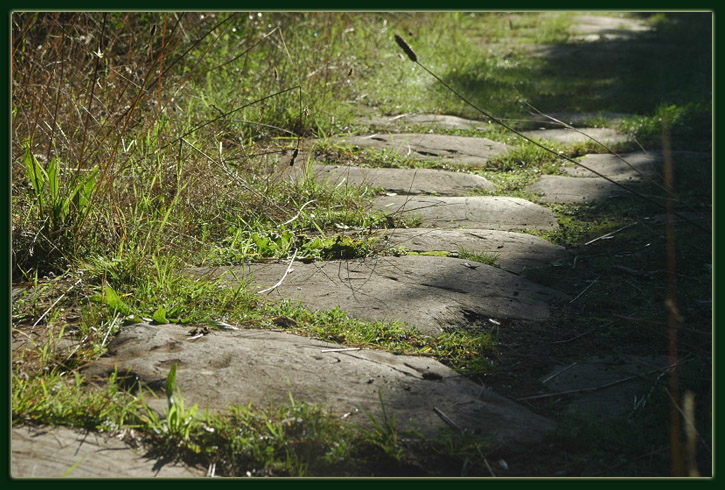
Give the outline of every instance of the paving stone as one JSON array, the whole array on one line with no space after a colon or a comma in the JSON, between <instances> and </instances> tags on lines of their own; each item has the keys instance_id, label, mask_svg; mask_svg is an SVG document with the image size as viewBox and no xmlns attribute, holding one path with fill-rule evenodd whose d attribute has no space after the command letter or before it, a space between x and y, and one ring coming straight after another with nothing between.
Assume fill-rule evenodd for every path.
<instances>
[{"instance_id":1,"label":"paving stone","mask_svg":"<svg viewBox=\"0 0 725 490\"><path fill-rule=\"evenodd\" d=\"M195 404L212 412L224 411L231 405L267 407L269 403L290 405L290 394L296 402L317 403L335 416L357 425L369 427L368 413L381 422L383 417L378 393L379 389L389 418L395 414L397 426L402 430L416 429L428 438L435 437L444 424L433 409L438 409L461 427L491 438L491 450L502 453L518 452L539 441L555 427L552 422L474 382L429 357L396 355L376 350L339 351L343 346L305 337L266 330L215 331L194 340L188 335L192 328L183 326L138 324L122 328L109 345L109 354L87 368L86 376L107 376L116 366L119 372L131 371L145 384L159 393L161 399L147 399L152 408L163 410L165 379L172 365L177 364L176 385L184 398L186 407Z\"/></svg>"},{"instance_id":2,"label":"paving stone","mask_svg":"<svg viewBox=\"0 0 725 490\"><path fill-rule=\"evenodd\" d=\"M581 160L582 164L615 181L637 181L656 176L661 169L661 160L657 153L640 152L621 153L621 159L612 154L587 154ZM574 177L594 177L593 173L579 166L573 165L564 167L565 172Z\"/></svg>"},{"instance_id":3,"label":"paving stone","mask_svg":"<svg viewBox=\"0 0 725 490\"><path fill-rule=\"evenodd\" d=\"M404 256L307 263L294 263L292 270L278 288L267 294L270 299L300 301L305 307L316 310L330 310L338 307L352 317L370 321L400 321L416 328L424 334L436 336L451 328L476 328L486 324L489 318L505 318L535 320L546 320L550 315L550 308L567 297L562 293L533 283L519 276L495 267L461 259L436 256ZM272 287L283 277L288 265L280 264L252 264L240 267L198 268L188 269L189 273L211 279L222 275L233 287L240 280L251 281L257 291Z\"/></svg>"},{"instance_id":4,"label":"paving stone","mask_svg":"<svg viewBox=\"0 0 725 490\"><path fill-rule=\"evenodd\" d=\"M397 214L407 218L420 218L423 227L450 228L468 228L502 230L506 231L528 229L550 230L559 227L553 211L520 198L495 196L449 197L417 196L384 196L375 199L373 209L382 210L387 214Z\"/></svg>"},{"instance_id":5,"label":"paving stone","mask_svg":"<svg viewBox=\"0 0 725 490\"><path fill-rule=\"evenodd\" d=\"M484 165L491 159L508 151L509 146L484 138L467 137L435 134L425 134L403 133L401 134L379 134L333 138L332 141L363 147L392 150L405 157L409 157L420 160L428 160L443 161L452 165L461 164Z\"/></svg>"},{"instance_id":6,"label":"paving stone","mask_svg":"<svg viewBox=\"0 0 725 490\"><path fill-rule=\"evenodd\" d=\"M491 191L495 190L495 186L488 180L478 175L434 169L375 168L368 168L353 166L331 165L314 165L314 174L317 180L333 187L341 185L366 186L374 188L381 188L387 191L399 194L414 194L463 195L482 190ZM303 170L298 171L301 175Z\"/></svg>"},{"instance_id":7,"label":"paving stone","mask_svg":"<svg viewBox=\"0 0 725 490\"><path fill-rule=\"evenodd\" d=\"M541 129L523 132L523 134L531 138L536 138L546 140L551 140L568 144L590 141L590 137L606 145L629 141L630 137L624 133L608 128L576 128L585 134L579 132L571 129L560 128L558 129Z\"/></svg>"},{"instance_id":8,"label":"paving stone","mask_svg":"<svg viewBox=\"0 0 725 490\"><path fill-rule=\"evenodd\" d=\"M13 478L54 478L67 477L72 479L79 478L148 478L152 477L173 478L203 477L206 473L203 469L190 467L177 462L167 461L145 456L144 451L132 448L121 441L105 434L64 427L38 427L14 426L12 430L11 465L11 474Z\"/></svg>"},{"instance_id":9,"label":"paving stone","mask_svg":"<svg viewBox=\"0 0 725 490\"><path fill-rule=\"evenodd\" d=\"M650 150L646 152L642 151L623 153L620 158L611 154L592 154L586 155L581 159L581 163L616 181L633 181L653 179L657 182L663 182L664 166L664 159L661 150ZM702 166L708 167L712 165L712 157L710 152L672 151L671 155L675 172L687 172L691 169L702 172ZM592 173L579 166L570 165L563 169L570 175L580 177L592 177Z\"/></svg>"},{"instance_id":10,"label":"paving stone","mask_svg":"<svg viewBox=\"0 0 725 490\"><path fill-rule=\"evenodd\" d=\"M555 203L591 203L623 195L628 192L617 185L600 178L586 178L544 175L525 189L529 192L540 194L542 202Z\"/></svg>"},{"instance_id":11,"label":"paving stone","mask_svg":"<svg viewBox=\"0 0 725 490\"><path fill-rule=\"evenodd\" d=\"M491 124L487 122L462 118L457 116L437 114L403 114L395 116L381 116L375 115L358 117L356 120L357 124L366 125L375 128L387 129L394 128L416 126L430 126L434 128L453 129L486 129L490 128Z\"/></svg>"},{"instance_id":12,"label":"paving stone","mask_svg":"<svg viewBox=\"0 0 725 490\"><path fill-rule=\"evenodd\" d=\"M584 168L574 164L563 166L564 171L573 177L544 175L527 188L528 191L541 194L543 202L562 203L593 202L625 194L627 190L598 176ZM631 152L620 155L626 162L611 154L590 154L582 158L581 163L585 166L616 182L632 187L651 180L658 183L662 183L663 167L662 151L653 150L646 152ZM712 165L711 155L705 152L674 151L672 155L676 173L694 171L702 173L703 167Z\"/></svg>"},{"instance_id":13,"label":"paving stone","mask_svg":"<svg viewBox=\"0 0 725 490\"><path fill-rule=\"evenodd\" d=\"M579 393L571 394L567 401L567 411L584 416L594 416L601 419L631 413L640 404L645 403L648 395L656 388L658 378L670 364L668 356L625 357L611 356L600 356L587 358L564 365L558 366L540 379L550 392L557 393L583 390Z\"/></svg>"},{"instance_id":14,"label":"paving stone","mask_svg":"<svg viewBox=\"0 0 725 490\"><path fill-rule=\"evenodd\" d=\"M632 114L615 112L602 111L600 112L549 112L548 115L572 126L577 127L586 127L586 123L596 119L604 119L607 123L607 127L614 127L628 117L632 117ZM559 123L555 123L545 116L536 114L532 116L532 120L548 128L555 127L561 127Z\"/></svg>"},{"instance_id":15,"label":"paving stone","mask_svg":"<svg viewBox=\"0 0 725 490\"><path fill-rule=\"evenodd\" d=\"M553 244L542 238L533 235L494 230L478 229L446 229L415 228L411 229L389 229L384 231L384 243L391 248L404 247L406 251L419 252L447 251L456 252L462 249L470 253L483 254L495 258L495 265L505 270L518 274L529 268L546 265L566 257L567 253L564 247Z\"/></svg>"}]
</instances>

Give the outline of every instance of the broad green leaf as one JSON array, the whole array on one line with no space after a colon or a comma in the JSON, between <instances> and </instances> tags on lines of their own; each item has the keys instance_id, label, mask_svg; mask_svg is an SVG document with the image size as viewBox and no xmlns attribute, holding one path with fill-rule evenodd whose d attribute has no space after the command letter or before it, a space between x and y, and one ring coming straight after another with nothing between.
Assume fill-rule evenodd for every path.
<instances>
[{"instance_id":1,"label":"broad green leaf","mask_svg":"<svg viewBox=\"0 0 725 490\"><path fill-rule=\"evenodd\" d=\"M42 204L42 194L47 178L47 174L43 168L32 154L29 143L26 143L26 149L24 158L24 162L27 176L33 187L36 198L41 199L41 206Z\"/></svg>"},{"instance_id":2,"label":"broad green leaf","mask_svg":"<svg viewBox=\"0 0 725 490\"><path fill-rule=\"evenodd\" d=\"M154 314L152 318L153 318L153 321L159 324L164 324L168 323L168 321L166 315L166 311L165 307L161 306L157 310Z\"/></svg>"},{"instance_id":3,"label":"broad green leaf","mask_svg":"<svg viewBox=\"0 0 725 490\"><path fill-rule=\"evenodd\" d=\"M166 381L166 395L170 410L174 403L173 396L175 388L176 380L176 373L177 365L178 364L174 363L171 368Z\"/></svg>"},{"instance_id":4,"label":"broad green leaf","mask_svg":"<svg viewBox=\"0 0 725 490\"><path fill-rule=\"evenodd\" d=\"M48 178L48 185L50 193L51 198L51 202L54 207L57 204L59 192L59 175L58 177L59 169L58 162L57 158L53 158L50 162L48 166L47 174Z\"/></svg>"},{"instance_id":5,"label":"broad green leaf","mask_svg":"<svg viewBox=\"0 0 725 490\"><path fill-rule=\"evenodd\" d=\"M123 314L128 315L131 313L131 308L125 304L118 294L109 286L104 286L103 295L97 294L92 297L92 300L102 302L111 308Z\"/></svg>"}]
</instances>

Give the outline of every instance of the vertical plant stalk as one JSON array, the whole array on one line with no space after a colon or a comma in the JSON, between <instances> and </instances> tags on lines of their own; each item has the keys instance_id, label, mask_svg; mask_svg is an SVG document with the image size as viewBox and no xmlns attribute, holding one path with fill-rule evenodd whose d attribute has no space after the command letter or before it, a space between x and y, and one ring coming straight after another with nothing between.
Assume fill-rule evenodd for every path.
<instances>
[{"instance_id":1,"label":"vertical plant stalk","mask_svg":"<svg viewBox=\"0 0 725 490\"><path fill-rule=\"evenodd\" d=\"M80 153L78 160L76 171L77 176L80 172L81 166L83 162L83 158L85 153L88 129L96 83L97 83L98 72L101 60L103 56L103 48L107 15L108 14L104 12L103 19L96 57L93 75L90 81L91 85L88 95L88 99L86 103L86 114L84 123L83 134Z\"/></svg>"},{"instance_id":2,"label":"vertical plant stalk","mask_svg":"<svg viewBox=\"0 0 725 490\"><path fill-rule=\"evenodd\" d=\"M675 366L678 361L677 335L681 320L676 304L676 270L675 239L673 199L669 196L666 201L667 220L666 227L667 296L666 303L668 331L668 351L670 364ZM680 395L679 371L677 366L670 371L669 382L669 390L672 396L670 406L671 471L673 476L683 476L683 459L680 436L680 416L678 406ZM664 118L662 122L664 167L665 173L665 186L670 191L674 191L674 178L668 121Z\"/></svg>"},{"instance_id":3,"label":"vertical plant stalk","mask_svg":"<svg viewBox=\"0 0 725 490\"><path fill-rule=\"evenodd\" d=\"M55 136L55 132L57 128L57 119L60 105L61 85L64 79L65 58L64 58L66 39L66 31L62 29L62 34L60 42L60 61L61 65L60 70L60 76L58 79L58 84L56 90L56 96L55 107L53 113L53 118L46 156L46 160L50 161Z\"/></svg>"},{"instance_id":4,"label":"vertical plant stalk","mask_svg":"<svg viewBox=\"0 0 725 490\"><path fill-rule=\"evenodd\" d=\"M158 90L158 106L159 116L161 115L162 111L161 99L163 66L163 57L165 45L168 17L168 13L164 20L164 26L163 30L162 37L161 49L159 57L159 67ZM157 140L161 140L158 137Z\"/></svg>"},{"instance_id":5,"label":"vertical plant stalk","mask_svg":"<svg viewBox=\"0 0 725 490\"><path fill-rule=\"evenodd\" d=\"M556 156L585 169L586 170L628 192L654 204L660 208L664 207L661 203L626 186L580 163L565 155L559 153L526 136L501 120L493 116L476 105L452 87L437 75L420 62L416 54L407 42L400 36L396 34L394 39L411 61L415 63L428 73L465 103L495 123L501 126L515 134L521 138L550 153ZM705 228L694 222L688 218L672 211L674 215L694 226L711 235L712 231Z\"/></svg>"}]
</instances>

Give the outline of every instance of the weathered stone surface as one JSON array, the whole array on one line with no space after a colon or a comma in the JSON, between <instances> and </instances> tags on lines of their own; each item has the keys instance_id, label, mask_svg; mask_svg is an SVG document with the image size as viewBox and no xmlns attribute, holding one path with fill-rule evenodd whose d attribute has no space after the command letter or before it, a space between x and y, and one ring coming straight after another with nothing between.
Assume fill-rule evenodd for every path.
<instances>
[{"instance_id":1,"label":"weathered stone surface","mask_svg":"<svg viewBox=\"0 0 725 490\"><path fill-rule=\"evenodd\" d=\"M314 175L317 180L333 187L341 185L366 186L376 188L381 188L387 191L402 194L418 194L463 195L482 190L493 191L496 187L485 178L474 174L433 169L375 168L335 165L314 165Z\"/></svg>"},{"instance_id":2,"label":"weathered stone surface","mask_svg":"<svg viewBox=\"0 0 725 490\"><path fill-rule=\"evenodd\" d=\"M153 477L176 478L204 477L206 472L202 469L186 466L179 463L161 460L144 456L143 451L131 448L119 440L104 434L63 427L35 427L17 426L12 428L11 471L12 478L57 478L66 476L70 478L148 478Z\"/></svg>"},{"instance_id":3,"label":"weathered stone surface","mask_svg":"<svg viewBox=\"0 0 725 490\"><path fill-rule=\"evenodd\" d=\"M469 380L431 358L399 355L373 350L325 352L342 346L310 338L264 330L215 331L192 341L187 326L138 324L123 328L109 346L110 355L89 368L87 374L108 374L116 364L120 372L131 370L145 383L163 392L164 380L173 364L177 364L177 387L185 398L185 405L196 404L211 411L226 410L231 404L265 407L269 404L289 404L290 393L296 402L317 403L334 415L354 424L368 426L367 412L380 421L383 417L378 393L380 389L389 418L394 412L398 427L404 430L414 428L429 437L434 437L444 424L432 409L437 408L462 427L492 437L492 448L502 452L519 451L538 441L555 426L552 422ZM152 407L162 409L166 402L162 399L149 401Z\"/></svg>"},{"instance_id":4,"label":"weathered stone surface","mask_svg":"<svg viewBox=\"0 0 725 490\"><path fill-rule=\"evenodd\" d=\"M631 152L629 153L621 154L619 159L616 155L610 154L593 154L585 155L581 160L581 164L596 171L609 178L616 181L638 181L648 177L654 177L661 167L660 163L661 161L657 154L653 153L639 152ZM576 177L596 177L593 173L580 166L573 165L563 168L570 175Z\"/></svg>"},{"instance_id":5,"label":"weathered stone surface","mask_svg":"<svg viewBox=\"0 0 725 490\"><path fill-rule=\"evenodd\" d=\"M489 123L482 121L472 120L450 115L432 114L403 114L395 116L384 116L372 115L367 117L363 116L356 119L356 123L363 125L367 125L374 128L391 128L417 126L429 126L437 128L450 129L485 129L490 127Z\"/></svg>"},{"instance_id":6,"label":"weathered stone surface","mask_svg":"<svg viewBox=\"0 0 725 490\"><path fill-rule=\"evenodd\" d=\"M414 158L420 160L435 160L453 164L472 164L485 165L491 158L505 153L508 149L507 145L484 138L466 137L435 134L425 134L403 133L401 134L379 134L333 138L332 141L358 146L392 150L403 156Z\"/></svg>"},{"instance_id":7,"label":"weathered stone surface","mask_svg":"<svg viewBox=\"0 0 725 490\"><path fill-rule=\"evenodd\" d=\"M593 139L604 144L611 144L629 141L629 136L613 129L605 128L577 128L579 131L563 128L557 129L541 129L523 132L523 134L531 138L536 138L546 140L551 140L563 143L575 143L584 142Z\"/></svg>"},{"instance_id":8,"label":"weathered stone surface","mask_svg":"<svg viewBox=\"0 0 725 490\"><path fill-rule=\"evenodd\" d=\"M625 194L627 191L616 185L601 178L585 178L545 175L527 187L527 191L540 194L543 202L558 203L589 203L603 200Z\"/></svg>"},{"instance_id":9,"label":"weathered stone surface","mask_svg":"<svg viewBox=\"0 0 725 490\"><path fill-rule=\"evenodd\" d=\"M470 253L484 254L496 259L495 265L501 268L518 274L527 268L549 264L566 256L566 251L563 247L553 244L542 238L533 235L503 231L480 229L462 229L448 230L425 228L416 228L412 229L389 229L384 231L384 243L391 248L404 247L406 251L421 252L441 251L458 252L461 248Z\"/></svg>"},{"instance_id":10,"label":"weathered stone surface","mask_svg":"<svg viewBox=\"0 0 725 490\"><path fill-rule=\"evenodd\" d=\"M575 127L585 127L587 123L595 119L605 119L607 127L614 127L628 117L632 116L632 114L614 112L603 111L599 112L550 112L545 114ZM559 123L554 122L543 115L536 114L532 116L533 120L542 125L554 128L561 127Z\"/></svg>"},{"instance_id":11,"label":"weathered stone surface","mask_svg":"<svg viewBox=\"0 0 725 490\"><path fill-rule=\"evenodd\" d=\"M585 155L581 160L582 164L616 181L637 181L651 179L662 184L664 172L664 160L662 152L658 150L651 150L646 152L639 151L621 154L621 158L611 154L595 154ZM699 172L712 165L712 157L710 153L706 152L672 151L671 156L676 174L693 170ZM565 167L565 171L571 176L592 177L592 173L582 167L573 165Z\"/></svg>"},{"instance_id":12,"label":"weathered stone surface","mask_svg":"<svg viewBox=\"0 0 725 490\"><path fill-rule=\"evenodd\" d=\"M431 256L403 256L399 257L381 257L364 260L336 261L309 263L293 263L293 269L280 286L268 295L272 299L299 301L306 307L317 310L328 310L338 307L353 317L370 321L400 321L416 327L424 334L438 336L446 329L458 327L473 328L490 318L511 318L533 320L546 320L550 314L550 306L565 298L562 293L537 285L518 276L495 267L454 258ZM211 278L222 274L233 285L238 280L251 280L254 287L261 290L271 287L283 277L288 265L281 264L254 264L242 267L204 268L189 269L190 273Z\"/></svg>"},{"instance_id":13,"label":"weathered stone surface","mask_svg":"<svg viewBox=\"0 0 725 490\"><path fill-rule=\"evenodd\" d=\"M388 214L397 214L407 218L421 218L422 226L442 228L469 228L503 230L538 229L543 230L554 229L558 227L556 218L552 211L523 199L511 197L491 196L451 197L416 196L385 196L374 199L373 209L381 210Z\"/></svg>"},{"instance_id":14,"label":"weathered stone surface","mask_svg":"<svg viewBox=\"0 0 725 490\"><path fill-rule=\"evenodd\" d=\"M600 356L588 358L555 368L540 379L550 392L555 393L578 391L582 392L572 394L567 411L585 416L593 415L599 418L603 418L626 414L634 410L638 402L643 404L643 399L655 388L657 378L670 364L668 356L629 357L625 358L614 356Z\"/></svg>"}]
</instances>

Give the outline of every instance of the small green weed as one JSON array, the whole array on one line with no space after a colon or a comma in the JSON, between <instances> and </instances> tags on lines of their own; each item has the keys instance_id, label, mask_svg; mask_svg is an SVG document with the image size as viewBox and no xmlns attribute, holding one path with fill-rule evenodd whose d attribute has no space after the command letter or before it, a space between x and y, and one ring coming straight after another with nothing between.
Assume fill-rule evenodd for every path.
<instances>
[{"instance_id":1,"label":"small green weed","mask_svg":"<svg viewBox=\"0 0 725 490\"><path fill-rule=\"evenodd\" d=\"M196 418L198 407L195 403L188 411L184 406L184 400L180 392L176 394L176 373L177 365L175 362L167 375L165 392L167 401L167 406L164 419L160 419L153 410L149 408L142 396L140 398L143 404L146 414L141 416L142 419L153 432L168 437L171 441L184 443L188 441L192 433L198 427L199 422Z\"/></svg>"},{"instance_id":2,"label":"small green weed","mask_svg":"<svg viewBox=\"0 0 725 490\"><path fill-rule=\"evenodd\" d=\"M477 253L469 251L464 248L459 248L458 257L462 259L475 261L481 263L488 265L494 266L498 266L499 255L494 253L493 254L485 253L486 252Z\"/></svg>"}]
</instances>

